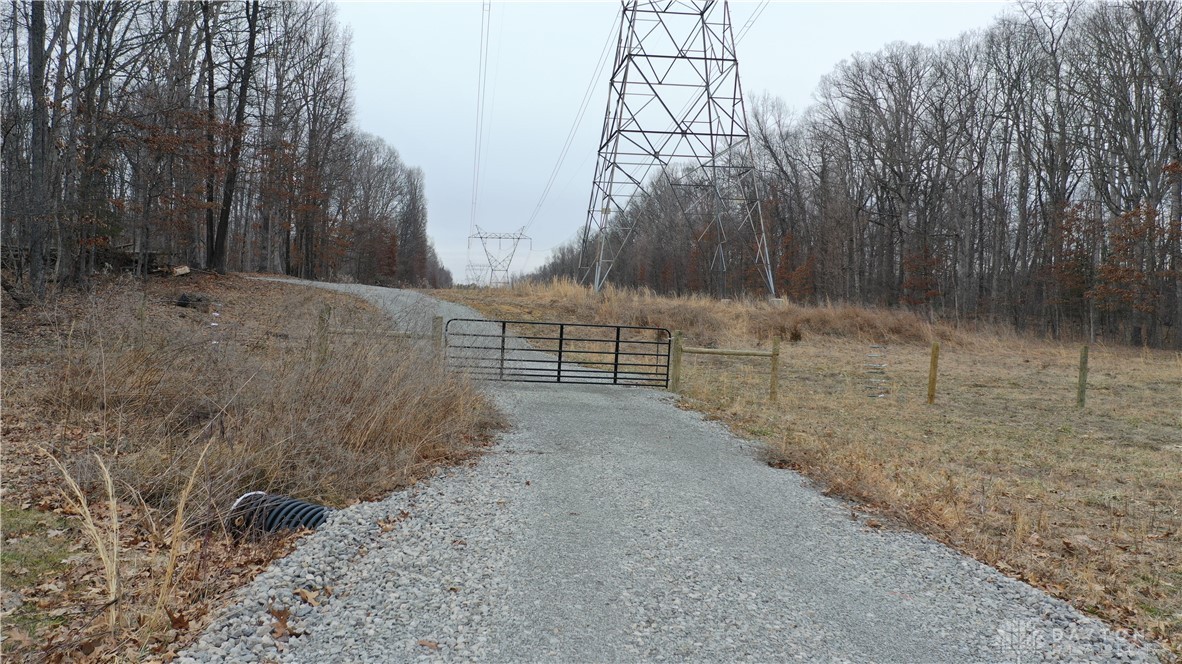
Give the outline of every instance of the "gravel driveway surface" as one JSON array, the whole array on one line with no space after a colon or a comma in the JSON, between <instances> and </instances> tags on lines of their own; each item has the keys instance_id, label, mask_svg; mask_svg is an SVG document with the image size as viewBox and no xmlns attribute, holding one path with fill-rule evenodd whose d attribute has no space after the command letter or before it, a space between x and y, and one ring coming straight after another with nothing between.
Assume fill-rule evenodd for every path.
<instances>
[{"instance_id":1,"label":"gravel driveway surface","mask_svg":"<svg viewBox=\"0 0 1182 664\"><path fill-rule=\"evenodd\" d=\"M339 511L295 551L262 574L188 652L182 661L372 662L417 660L532 661L820 661L943 662L1155 661L1152 651L1135 646L1064 603L919 535L868 527L845 502L824 497L797 474L770 468L755 458L756 448L695 413L678 409L668 394L646 389L585 386L491 384L488 391L513 425L499 444L473 465L445 470L429 482L379 501ZM430 329L430 316L476 317L473 311L410 292L360 286L325 285L364 296L397 313L403 327ZM300 587L318 591L315 607L294 594ZM275 625L285 610L287 635Z\"/></svg>"}]
</instances>

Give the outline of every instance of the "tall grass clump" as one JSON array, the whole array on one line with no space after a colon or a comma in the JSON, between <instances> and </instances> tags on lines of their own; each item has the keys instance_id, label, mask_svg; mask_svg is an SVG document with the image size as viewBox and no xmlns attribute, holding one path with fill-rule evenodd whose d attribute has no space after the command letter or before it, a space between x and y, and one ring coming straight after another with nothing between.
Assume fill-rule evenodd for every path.
<instances>
[{"instance_id":1,"label":"tall grass clump","mask_svg":"<svg viewBox=\"0 0 1182 664\"><path fill-rule=\"evenodd\" d=\"M152 303L165 315L150 326L126 325L143 303L141 294L115 289L88 302L84 320L61 332L57 387L42 394L42 401L66 427L71 420L101 420L105 434L98 444L118 482L135 490L150 507L173 510L184 493L192 523L216 523L225 507L239 494L253 490L276 492L334 505L377 496L406 484L429 463L462 454L481 425L484 411L474 386L443 371L429 342L395 338L381 334L394 323L356 300L315 289L291 287L282 299L247 309L213 307L206 311L171 306L167 296ZM333 303L331 327L350 328L352 335L332 334L321 321L327 302Z\"/></svg>"},{"instance_id":2,"label":"tall grass clump","mask_svg":"<svg viewBox=\"0 0 1182 664\"><path fill-rule=\"evenodd\" d=\"M117 621L120 590L120 540L119 513L114 483L108 468L101 458L95 455L95 460L99 469L106 498L105 523L92 506L86 495L74 477L56 457L50 456L52 462L59 472L68 490L62 491L67 503L80 518L80 530L92 547L99 561L101 574L105 587L106 614L109 627L113 630Z\"/></svg>"},{"instance_id":3,"label":"tall grass clump","mask_svg":"<svg viewBox=\"0 0 1182 664\"><path fill-rule=\"evenodd\" d=\"M574 321L663 327L682 331L696 343L720 345L756 340L765 341L777 336L786 339L808 336L839 337L858 341L901 343L929 343L934 340L961 341L966 335L944 322L933 322L913 311L842 304L802 305L790 302L774 302L761 298L746 298L723 300L700 294L661 295L645 288L621 288L609 284L599 294L571 280L558 278L547 283L521 282L508 291L496 293L499 303L514 303L527 313L533 307Z\"/></svg>"}]
</instances>

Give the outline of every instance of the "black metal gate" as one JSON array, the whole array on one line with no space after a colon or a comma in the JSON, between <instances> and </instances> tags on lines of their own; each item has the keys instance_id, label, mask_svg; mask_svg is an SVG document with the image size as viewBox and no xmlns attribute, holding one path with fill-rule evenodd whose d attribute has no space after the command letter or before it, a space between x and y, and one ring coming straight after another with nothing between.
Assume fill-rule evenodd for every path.
<instances>
[{"instance_id":1,"label":"black metal gate","mask_svg":"<svg viewBox=\"0 0 1182 664\"><path fill-rule=\"evenodd\" d=\"M501 320L451 319L445 327L445 352L448 369L480 379L506 381L668 387L671 333L665 328Z\"/></svg>"}]
</instances>

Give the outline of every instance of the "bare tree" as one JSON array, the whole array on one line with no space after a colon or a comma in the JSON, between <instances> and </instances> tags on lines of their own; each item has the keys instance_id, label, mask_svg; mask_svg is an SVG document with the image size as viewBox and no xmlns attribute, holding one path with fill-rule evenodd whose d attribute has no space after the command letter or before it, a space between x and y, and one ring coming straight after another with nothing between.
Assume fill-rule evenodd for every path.
<instances>
[{"instance_id":1,"label":"bare tree","mask_svg":"<svg viewBox=\"0 0 1182 664\"><path fill-rule=\"evenodd\" d=\"M46 221L51 213L48 177L48 114L45 84L46 52L44 46L46 37L45 4L33 3L30 13L28 44L28 71L30 91L32 99L32 125L30 159L30 170L32 213L29 224L29 271L31 284L34 294L41 299L45 296L45 268L44 261Z\"/></svg>"},{"instance_id":2,"label":"bare tree","mask_svg":"<svg viewBox=\"0 0 1182 664\"><path fill-rule=\"evenodd\" d=\"M1008 321L1055 336L1104 334L1137 342L1182 346L1175 328L1182 309L1182 161L1179 151L1182 78L1182 16L1178 4L1131 1L1120 3L1023 3L987 28L934 46L891 44L876 53L854 55L821 80L814 105L793 116L774 98L753 101L753 137L764 186L780 291L798 300L830 298L923 309L928 315ZM649 182L650 197L624 213L638 217L634 239L613 273L619 281L666 290L709 290L700 272L701 255L679 243L694 231L668 223L658 177ZM564 247L537 275L574 274L570 252ZM686 278L667 280L653 276L676 273Z\"/></svg>"},{"instance_id":3,"label":"bare tree","mask_svg":"<svg viewBox=\"0 0 1182 664\"><path fill-rule=\"evenodd\" d=\"M208 262L209 266L220 272L226 272L226 242L229 226L229 222L238 176L245 123L247 96L250 85L258 30L259 0L246 1L247 41L246 51L239 75L239 89L236 104L225 181L222 191L222 199L219 217Z\"/></svg>"}]
</instances>

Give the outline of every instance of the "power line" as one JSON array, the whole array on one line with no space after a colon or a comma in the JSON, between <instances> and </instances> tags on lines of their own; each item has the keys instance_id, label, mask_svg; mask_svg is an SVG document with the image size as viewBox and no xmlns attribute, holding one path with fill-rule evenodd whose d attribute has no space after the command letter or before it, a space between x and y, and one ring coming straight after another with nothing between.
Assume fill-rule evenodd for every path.
<instances>
[{"instance_id":1,"label":"power line","mask_svg":"<svg viewBox=\"0 0 1182 664\"><path fill-rule=\"evenodd\" d=\"M469 281L473 280L473 271L479 269L472 263L472 244L473 236L478 230L475 223L477 210L482 154L485 107L485 94L487 83L488 53L489 47L489 34L491 23L491 0L484 0L482 6L479 56L476 87L476 128L474 140L474 151L472 173L472 184L469 235L467 254L467 276Z\"/></svg>"},{"instance_id":2,"label":"power line","mask_svg":"<svg viewBox=\"0 0 1182 664\"><path fill-rule=\"evenodd\" d=\"M482 9L480 47L480 54L476 95L477 101L477 112L473 168L470 222L470 234L475 228L483 147L483 139L487 82L489 39L491 20L491 0L483 0Z\"/></svg>"},{"instance_id":3,"label":"power line","mask_svg":"<svg viewBox=\"0 0 1182 664\"><path fill-rule=\"evenodd\" d=\"M749 30L767 7L771 0L762 0L739 31L735 38L735 45L742 41L742 40Z\"/></svg>"},{"instance_id":4,"label":"power line","mask_svg":"<svg viewBox=\"0 0 1182 664\"><path fill-rule=\"evenodd\" d=\"M574 121L569 131L554 167L551 172L541 195L522 231L528 230L536 220L559 174L591 102L596 84L599 80L607 61L612 38L616 34L619 17L613 22L607 36L596 66L584 94Z\"/></svg>"}]
</instances>

